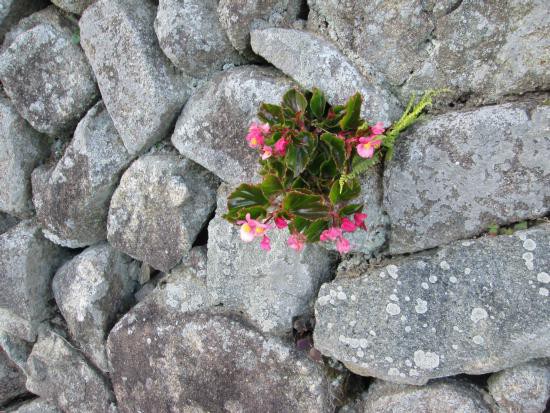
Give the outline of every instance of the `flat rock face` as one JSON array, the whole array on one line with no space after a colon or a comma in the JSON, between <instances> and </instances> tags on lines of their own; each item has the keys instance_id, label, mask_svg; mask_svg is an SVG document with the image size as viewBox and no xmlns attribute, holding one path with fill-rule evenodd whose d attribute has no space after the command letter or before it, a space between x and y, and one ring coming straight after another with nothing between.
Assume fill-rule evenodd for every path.
<instances>
[{"instance_id":1,"label":"flat rock face","mask_svg":"<svg viewBox=\"0 0 550 413\"><path fill-rule=\"evenodd\" d=\"M108 351L114 370L112 378L120 412L152 411L161 412L186 411L192 412L213 411L257 412L262 411L293 412L299 411L333 412L328 380L321 367L278 339L267 338L234 314L224 314L217 310L206 310L189 313L182 313L153 305L140 306L125 316L115 327L109 336Z\"/></svg>"},{"instance_id":2,"label":"flat rock face","mask_svg":"<svg viewBox=\"0 0 550 413\"><path fill-rule=\"evenodd\" d=\"M395 384L376 380L369 388L368 393L360 411L364 413L377 413L414 412L432 413L445 412L478 413L492 413L496 411L493 403L485 392L473 385L454 380L444 381L436 381L424 386L411 386Z\"/></svg>"},{"instance_id":3,"label":"flat rock face","mask_svg":"<svg viewBox=\"0 0 550 413\"><path fill-rule=\"evenodd\" d=\"M259 242L245 243L240 240L238 226L228 223L222 217L226 210L226 200L229 193L229 187L223 185L219 192L216 216L209 224L207 279L207 286L217 294L219 301L226 307L242 311L259 326L263 332L283 335L291 331L293 318L311 311L311 304L321 284L329 279L334 259L333 255L317 245L307 245L302 252L298 253L287 246L288 230L272 230L269 234L271 241L271 251L267 252L260 249Z\"/></svg>"},{"instance_id":4,"label":"flat rock face","mask_svg":"<svg viewBox=\"0 0 550 413\"><path fill-rule=\"evenodd\" d=\"M133 292L136 287L141 265L129 257L115 250L106 242L89 248L62 266L55 274L52 285L53 293L59 308L68 326L70 334L80 345L85 354L103 371L109 371L108 363L105 352L105 340L110 329L114 324L118 315L128 310L133 300Z\"/></svg>"},{"instance_id":5,"label":"flat rock face","mask_svg":"<svg viewBox=\"0 0 550 413\"><path fill-rule=\"evenodd\" d=\"M0 42L8 30L21 19L44 7L48 4L47 0L0 0Z\"/></svg>"},{"instance_id":6,"label":"flat rock face","mask_svg":"<svg viewBox=\"0 0 550 413\"><path fill-rule=\"evenodd\" d=\"M34 221L28 220L20 223L0 236L0 287L0 324L4 330L29 341L33 341L34 331L37 325L51 314L51 302L52 296L50 285L53 276L56 270L70 255L63 249L44 238L39 228Z\"/></svg>"},{"instance_id":7,"label":"flat rock face","mask_svg":"<svg viewBox=\"0 0 550 413\"><path fill-rule=\"evenodd\" d=\"M155 31L159 40L159 44L163 51L176 66L190 75L197 77L202 77L221 70L226 65L236 65L241 64L245 61L233 47L219 21L216 8L219 3L215 0L160 0L155 23Z\"/></svg>"},{"instance_id":8,"label":"flat rock face","mask_svg":"<svg viewBox=\"0 0 550 413\"><path fill-rule=\"evenodd\" d=\"M78 15L82 14L87 7L92 4L96 0L52 0L52 4L53 3L60 8L71 13L78 14Z\"/></svg>"},{"instance_id":9,"label":"flat rock face","mask_svg":"<svg viewBox=\"0 0 550 413\"><path fill-rule=\"evenodd\" d=\"M342 278L322 286L316 304L316 327L314 333L315 346L324 354L340 360L355 373L400 383L423 384L433 378L450 376L462 373L479 374L501 370L535 358L550 356L549 304L550 226L546 224L509 236L487 237L474 240L456 242L433 253L408 257L366 272L362 277Z\"/></svg>"},{"instance_id":10,"label":"flat rock face","mask_svg":"<svg viewBox=\"0 0 550 413\"><path fill-rule=\"evenodd\" d=\"M387 165L384 178L384 206L391 221L390 254L397 254L431 248L453 240L470 237L485 232L490 224L496 223L500 225L545 216L550 210L550 125L549 120L550 108L544 105L534 106L527 104L507 104L485 107L471 111L445 114L431 118L400 138L396 145L394 158Z\"/></svg>"},{"instance_id":11,"label":"flat rock face","mask_svg":"<svg viewBox=\"0 0 550 413\"><path fill-rule=\"evenodd\" d=\"M237 50L247 55L251 56L250 43L250 31L257 28L276 27L284 26L289 27L298 17L301 11L302 3L300 0L264 0L260 1L252 0L220 0L218 4L218 12L219 20L226 31L230 41Z\"/></svg>"},{"instance_id":12,"label":"flat rock face","mask_svg":"<svg viewBox=\"0 0 550 413\"><path fill-rule=\"evenodd\" d=\"M130 164L132 157L125 148L103 103L99 101L79 124L72 140L57 164L50 168L45 167L35 170L32 177L33 197L38 219L43 227L45 236L58 244L72 248L77 248L91 245L106 239L107 233L107 218L110 199L125 168Z\"/></svg>"},{"instance_id":13,"label":"flat rock face","mask_svg":"<svg viewBox=\"0 0 550 413\"><path fill-rule=\"evenodd\" d=\"M537 413L544 412L548 401L550 397L550 359L535 360L494 374L488 379L488 385L489 391L503 412L508 413L520 412L525 413Z\"/></svg>"},{"instance_id":14,"label":"flat rock face","mask_svg":"<svg viewBox=\"0 0 550 413\"><path fill-rule=\"evenodd\" d=\"M51 135L55 135L70 132L97 98L98 92L93 73L80 46L73 42L70 28L62 28L44 19L44 23L36 25L18 34L0 56L0 78L7 94L20 114L38 131ZM65 19L64 25L71 26L70 20ZM73 24L73 32L78 28Z\"/></svg>"},{"instance_id":15,"label":"flat rock face","mask_svg":"<svg viewBox=\"0 0 550 413\"><path fill-rule=\"evenodd\" d=\"M189 95L189 91L185 79L169 61L160 49L153 27L157 9L150 0L122 0L114 2L110 0L99 0L85 10L80 20L81 40L82 46L94 70L104 102L128 151L133 154L141 152L164 138Z\"/></svg>"},{"instance_id":16,"label":"flat rock face","mask_svg":"<svg viewBox=\"0 0 550 413\"><path fill-rule=\"evenodd\" d=\"M0 346L0 406L12 399L17 397L26 393L25 382L25 377L22 371L9 358Z\"/></svg>"},{"instance_id":17,"label":"flat rock face","mask_svg":"<svg viewBox=\"0 0 550 413\"><path fill-rule=\"evenodd\" d=\"M86 361L83 356L64 339L53 332L49 332L48 334L40 338L34 346L27 364L27 378L26 387L33 393L53 402L64 411L71 413L83 412L98 413L114 412L114 397L110 390L106 379L96 372Z\"/></svg>"},{"instance_id":18,"label":"flat rock face","mask_svg":"<svg viewBox=\"0 0 550 413\"><path fill-rule=\"evenodd\" d=\"M14 217L4 213L0 212L0 235L7 231L9 229L14 226L19 222L17 218Z\"/></svg>"},{"instance_id":19,"label":"flat rock face","mask_svg":"<svg viewBox=\"0 0 550 413\"><path fill-rule=\"evenodd\" d=\"M133 163L124 174L112 198L108 218L108 241L117 249L162 271L168 271L176 265L191 248L192 244L214 208L218 180L203 168L173 151L169 153L162 153L143 156Z\"/></svg>"},{"instance_id":20,"label":"flat rock face","mask_svg":"<svg viewBox=\"0 0 550 413\"><path fill-rule=\"evenodd\" d=\"M356 92L360 92L364 98L362 114L367 120L375 122L381 121L387 124L398 119L400 112L398 101L390 92L379 85L364 78L351 62L333 44L314 34L299 30L276 28L251 31L251 43L253 50L299 83L307 88L317 87L324 91L331 103L336 104L342 104Z\"/></svg>"},{"instance_id":21,"label":"flat rock face","mask_svg":"<svg viewBox=\"0 0 550 413\"><path fill-rule=\"evenodd\" d=\"M34 168L47 158L49 154L49 140L31 127L17 112L7 97L0 91L0 211L26 218L32 214L33 208L31 197L31 186L30 177Z\"/></svg>"},{"instance_id":22,"label":"flat rock face","mask_svg":"<svg viewBox=\"0 0 550 413\"><path fill-rule=\"evenodd\" d=\"M41 398L38 398L24 404L14 410L9 410L9 412L14 413L62 413L54 404L45 400Z\"/></svg>"},{"instance_id":23,"label":"flat rock face","mask_svg":"<svg viewBox=\"0 0 550 413\"><path fill-rule=\"evenodd\" d=\"M284 77L277 70L252 66L245 66L227 71L217 76L195 93L184 108L177 124L171 140L180 153L205 167L225 181L235 185L257 178L258 162L258 153L248 147L245 138L250 123L254 120L261 102L280 103L283 95L293 84L289 79Z\"/></svg>"}]
</instances>

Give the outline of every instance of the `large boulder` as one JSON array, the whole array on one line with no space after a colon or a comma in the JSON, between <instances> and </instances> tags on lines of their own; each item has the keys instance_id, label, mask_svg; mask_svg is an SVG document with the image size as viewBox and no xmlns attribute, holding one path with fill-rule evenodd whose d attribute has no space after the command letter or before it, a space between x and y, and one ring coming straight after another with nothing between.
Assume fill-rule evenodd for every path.
<instances>
[{"instance_id":1,"label":"large boulder","mask_svg":"<svg viewBox=\"0 0 550 413\"><path fill-rule=\"evenodd\" d=\"M92 4L96 0L52 0L52 4L53 3L60 8L68 12L73 13L78 15L82 14L87 7Z\"/></svg>"},{"instance_id":2,"label":"large boulder","mask_svg":"<svg viewBox=\"0 0 550 413\"><path fill-rule=\"evenodd\" d=\"M261 102L280 103L283 95L293 84L276 70L254 66L244 66L221 73L206 84L191 97L178 120L172 138L173 145L185 156L200 164L227 182L235 185L254 178L259 167L257 151L250 149L245 140L247 129L251 121L255 120Z\"/></svg>"},{"instance_id":3,"label":"large boulder","mask_svg":"<svg viewBox=\"0 0 550 413\"><path fill-rule=\"evenodd\" d=\"M241 64L245 61L233 47L219 22L216 9L218 4L217 0L160 0L155 23L155 31L159 40L160 47L172 62L176 66L192 76L199 77L207 76L214 72L222 70L224 66Z\"/></svg>"},{"instance_id":4,"label":"large boulder","mask_svg":"<svg viewBox=\"0 0 550 413\"><path fill-rule=\"evenodd\" d=\"M261 330L266 333L283 335L291 331L293 318L310 312L312 302L316 295L321 284L330 278L335 256L317 245L307 245L305 249L298 253L287 246L288 230L272 230L269 234L271 241L271 251L267 252L260 249L259 242L245 243L240 239L238 227L221 218L227 209L226 204L229 187L223 185L219 192L216 215L209 225L207 280L208 287L217 294L218 299L224 306L243 312L258 325Z\"/></svg>"},{"instance_id":5,"label":"large boulder","mask_svg":"<svg viewBox=\"0 0 550 413\"><path fill-rule=\"evenodd\" d=\"M470 237L485 232L491 223L502 225L543 216L550 212L550 154L549 124L550 107L543 105L535 106L531 103L516 103L480 108L473 111L450 113L434 117L419 125L397 142L394 157L386 166L384 181L384 206L391 221L390 253L395 254L431 248L453 240Z\"/></svg>"},{"instance_id":6,"label":"large boulder","mask_svg":"<svg viewBox=\"0 0 550 413\"><path fill-rule=\"evenodd\" d=\"M251 42L253 50L299 83L307 88L317 87L324 91L331 103L336 104L342 104L356 92L360 92L364 98L362 109L362 115L368 120L374 122L381 121L388 125L400 116L400 108L397 99L386 89L376 82L370 81L363 77L351 62L337 47L315 34L300 30L276 28L251 31Z\"/></svg>"},{"instance_id":7,"label":"large boulder","mask_svg":"<svg viewBox=\"0 0 550 413\"><path fill-rule=\"evenodd\" d=\"M88 248L83 252L62 266L54 276L52 286L54 296L58 306L67 324L70 334L79 344L85 354L103 371L108 371L109 368L105 352L105 343L109 330L115 323L119 315L125 312L133 302L133 293L137 286L137 281L140 270L140 265L129 257L115 250L106 243L102 243Z\"/></svg>"},{"instance_id":8,"label":"large boulder","mask_svg":"<svg viewBox=\"0 0 550 413\"><path fill-rule=\"evenodd\" d=\"M57 12L51 10L47 12L37 12L38 16L26 18L9 38L5 37L10 46L5 48L0 58L0 79L7 94L20 114L38 131L51 135L55 135L71 132L81 118L98 97L98 91L92 70L80 46L73 41L73 34L78 28L73 22L63 16L51 17Z\"/></svg>"},{"instance_id":9,"label":"large boulder","mask_svg":"<svg viewBox=\"0 0 550 413\"><path fill-rule=\"evenodd\" d=\"M79 22L82 46L94 70L104 102L126 147L131 154L140 153L155 143L165 138L175 119L189 95L187 81L170 62L160 49L153 27L156 14L156 7L151 0L99 0L85 10Z\"/></svg>"},{"instance_id":10,"label":"large boulder","mask_svg":"<svg viewBox=\"0 0 550 413\"><path fill-rule=\"evenodd\" d=\"M45 236L58 244L72 248L80 248L105 240L107 235L107 218L110 199L125 168L130 164L132 157L125 148L103 103L99 101L87 114L77 127L73 138L61 158L55 166L36 169L32 174L33 197L38 219L44 229Z\"/></svg>"},{"instance_id":11,"label":"large boulder","mask_svg":"<svg viewBox=\"0 0 550 413\"><path fill-rule=\"evenodd\" d=\"M0 0L0 42L2 41L5 34L9 29L21 19L47 6L48 4L47 0Z\"/></svg>"},{"instance_id":12,"label":"large boulder","mask_svg":"<svg viewBox=\"0 0 550 413\"><path fill-rule=\"evenodd\" d=\"M0 235L7 231L9 229L14 226L19 222L18 219L2 212L0 212Z\"/></svg>"},{"instance_id":13,"label":"large boulder","mask_svg":"<svg viewBox=\"0 0 550 413\"><path fill-rule=\"evenodd\" d=\"M0 346L0 406L9 401L19 396L24 395L27 391L25 387L25 376L19 367L11 360Z\"/></svg>"},{"instance_id":14,"label":"large boulder","mask_svg":"<svg viewBox=\"0 0 550 413\"><path fill-rule=\"evenodd\" d=\"M111 200L108 219L108 241L117 249L162 271L167 271L177 265L183 257L191 248L194 241L213 210L218 182L217 178L200 166L174 152L160 153L144 156L135 161L122 176L120 183Z\"/></svg>"},{"instance_id":15,"label":"large boulder","mask_svg":"<svg viewBox=\"0 0 550 413\"><path fill-rule=\"evenodd\" d=\"M436 251L402 258L365 272L360 277L346 278L346 272L332 282L322 286L316 304L316 327L314 333L315 346L324 354L340 360L355 373L400 383L423 384L430 379L463 373L480 374L497 371L537 358L550 356L550 314L547 310L550 301L547 269L550 264L550 225L545 224L513 234L453 243Z\"/></svg>"},{"instance_id":16,"label":"large boulder","mask_svg":"<svg viewBox=\"0 0 550 413\"><path fill-rule=\"evenodd\" d=\"M11 408L6 411L9 413L63 413L54 404L42 398L38 398L28 402L25 402L12 410Z\"/></svg>"},{"instance_id":17,"label":"large boulder","mask_svg":"<svg viewBox=\"0 0 550 413\"><path fill-rule=\"evenodd\" d=\"M0 92L0 211L19 216L28 217L33 213L33 206L31 196L31 174L34 168L46 159L49 154L49 140L33 129L17 112L9 100Z\"/></svg>"},{"instance_id":18,"label":"large boulder","mask_svg":"<svg viewBox=\"0 0 550 413\"><path fill-rule=\"evenodd\" d=\"M139 306L123 317L108 336L108 353L114 370L111 376L120 412L153 411L161 413L177 411L292 412L302 411L321 412L334 412L329 378L325 375L322 367L279 339L267 338L236 314L223 312L223 308L184 313L151 303L147 306Z\"/></svg>"},{"instance_id":19,"label":"large boulder","mask_svg":"<svg viewBox=\"0 0 550 413\"><path fill-rule=\"evenodd\" d=\"M49 332L37 340L27 362L27 380L26 385L29 391L55 403L63 412L74 413L88 412L93 413L104 413L115 412L114 397L109 387L107 380L88 364L84 357L62 337L53 332Z\"/></svg>"},{"instance_id":20,"label":"large boulder","mask_svg":"<svg viewBox=\"0 0 550 413\"><path fill-rule=\"evenodd\" d=\"M51 315L53 309L51 304L52 296L50 284L53 276L58 267L71 256L65 251L45 238L34 221L28 220L20 223L0 236L0 324L2 329L28 341L34 341L37 326Z\"/></svg>"}]
</instances>

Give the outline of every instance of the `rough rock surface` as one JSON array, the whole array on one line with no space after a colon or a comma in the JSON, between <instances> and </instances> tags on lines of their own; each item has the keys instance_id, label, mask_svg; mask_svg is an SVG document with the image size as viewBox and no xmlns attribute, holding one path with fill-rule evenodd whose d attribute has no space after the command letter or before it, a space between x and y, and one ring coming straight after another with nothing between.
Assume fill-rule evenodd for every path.
<instances>
[{"instance_id":1,"label":"rough rock surface","mask_svg":"<svg viewBox=\"0 0 550 413\"><path fill-rule=\"evenodd\" d=\"M52 285L54 297L63 316L67 323L70 334L79 344L85 354L103 371L109 371L108 363L105 352L105 341L109 331L116 321L118 316L128 310L133 300L133 293L137 285L137 280L140 270L140 265L129 257L115 250L106 243L102 243L88 248L83 252L62 266L55 274Z\"/></svg>"},{"instance_id":2,"label":"rough rock surface","mask_svg":"<svg viewBox=\"0 0 550 413\"><path fill-rule=\"evenodd\" d=\"M476 386L463 382L453 380L443 381L436 381L424 386L413 386L396 384L377 380L369 386L368 393L360 411L364 413L387 413L410 412L436 413L441 412L480 413L494 413L496 407L488 395Z\"/></svg>"},{"instance_id":3,"label":"rough rock surface","mask_svg":"<svg viewBox=\"0 0 550 413\"><path fill-rule=\"evenodd\" d=\"M13 361L12 362L0 346L0 406L12 399L26 393L25 382L25 377L23 373Z\"/></svg>"},{"instance_id":4,"label":"rough rock surface","mask_svg":"<svg viewBox=\"0 0 550 413\"><path fill-rule=\"evenodd\" d=\"M202 165L225 181L235 185L254 179L258 166L258 153L247 146L245 138L250 121L255 120L260 102L279 103L283 95L293 84L276 70L254 66L244 66L221 73L195 93L184 108L176 126L172 139L174 146L185 156Z\"/></svg>"},{"instance_id":5,"label":"rough rock surface","mask_svg":"<svg viewBox=\"0 0 550 413\"><path fill-rule=\"evenodd\" d=\"M96 0L51 0L55 5L64 10L78 15L82 14L86 8L92 4Z\"/></svg>"},{"instance_id":6,"label":"rough rock surface","mask_svg":"<svg viewBox=\"0 0 550 413\"><path fill-rule=\"evenodd\" d=\"M77 248L91 245L106 239L107 233L107 218L110 200L123 171L130 163L132 159L125 148L103 103L99 101L78 125L73 138L58 163L54 166L49 168L45 166L36 170L32 174L33 197L38 219L43 227L45 236L58 244L72 248Z\"/></svg>"},{"instance_id":7,"label":"rough rock surface","mask_svg":"<svg viewBox=\"0 0 550 413\"><path fill-rule=\"evenodd\" d=\"M104 102L128 151L133 154L143 151L155 143L165 138L176 117L188 97L189 91L186 80L169 61L160 49L153 27L157 7L149 0L122 0L114 2L110 0L99 0L85 10L80 20L81 40L82 46L94 70Z\"/></svg>"},{"instance_id":8,"label":"rough rock surface","mask_svg":"<svg viewBox=\"0 0 550 413\"><path fill-rule=\"evenodd\" d=\"M7 94L20 114L38 131L52 135L56 135L68 132L73 128L97 98L98 92L93 73L80 46L73 42L70 26L72 22L59 16L58 21L62 21L63 28L46 18L40 23L40 18L30 18L26 24L35 25L17 35L0 56L0 78ZM76 25L72 25L73 32L77 29Z\"/></svg>"},{"instance_id":9,"label":"rough rock surface","mask_svg":"<svg viewBox=\"0 0 550 413\"><path fill-rule=\"evenodd\" d=\"M28 220L20 223L0 236L0 285L0 324L4 330L29 341L33 341L36 326L51 314L51 306L50 301L52 297L50 285L53 276L56 270L69 256L66 251L44 238L40 230L34 221Z\"/></svg>"},{"instance_id":10,"label":"rough rock surface","mask_svg":"<svg viewBox=\"0 0 550 413\"><path fill-rule=\"evenodd\" d=\"M388 124L400 117L400 110L398 101L389 91L375 82L370 81L363 77L355 67L334 45L315 34L299 30L276 28L251 31L251 43L253 50L299 83L307 88L317 87L324 91L331 103L336 104L342 104L356 92L360 92L364 98L362 109L362 114L367 120L376 122L381 121Z\"/></svg>"},{"instance_id":11,"label":"rough rock surface","mask_svg":"<svg viewBox=\"0 0 550 413\"><path fill-rule=\"evenodd\" d=\"M112 379L120 412L153 411L160 412L187 411L191 412L216 411L256 412L261 411L294 412L299 411L329 412L333 410L328 381L321 367L278 339L265 337L235 314L224 314L215 309L188 313L182 313L151 305L140 306L125 316L113 329L108 340L108 353L114 369Z\"/></svg>"},{"instance_id":12,"label":"rough rock surface","mask_svg":"<svg viewBox=\"0 0 550 413\"><path fill-rule=\"evenodd\" d=\"M502 413L539 413L544 411L550 396L550 359L542 359L533 361L493 374L488 380L488 385L489 391L501 409Z\"/></svg>"},{"instance_id":13,"label":"rough rock surface","mask_svg":"<svg viewBox=\"0 0 550 413\"><path fill-rule=\"evenodd\" d=\"M550 210L550 122L550 108L544 105L536 106L529 104L506 104L481 108L473 111L451 113L434 117L414 128L412 132L401 138L396 145L395 156L387 166L384 179L384 206L391 221L390 253L396 254L430 248L453 240L470 237L485 232L490 224L496 223L500 225L545 216Z\"/></svg>"},{"instance_id":14,"label":"rough rock surface","mask_svg":"<svg viewBox=\"0 0 550 413\"><path fill-rule=\"evenodd\" d=\"M217 14L217 0L160 0L155 25L155 31L159 40L160 46L166 55L178 68L195 77L202 77L221 70L227 65L236 65L241 64L245 61L233 47L219 22Z\"/></svg>"},{"instance_id":15,"label":"rough rock surface","mask_svg":"<svg viewBox=\"0 0 550 413\"><path fill-rule=\"evenodd\" d=\"M267 252L260 250L259 242L245 243L240 240L238 227L224 220L222 216L226 211L226 199L230 191L228 186L223 185L219 191L216 215L209 225L207 280L208 287L217 294L219 300L226 307L242 311L259 326L263 332L274 334L284 334L292 330L292 318L312 311L310 304L316 295L320 285L329 279L333 260L332 254L317 245L307 245L303 251L298 253L287 246L288 230L272 230L269 235L271 239L271 251Z\"/></svg>"},{"instance_id":16,"label":"rough rock surface","mask_svg":"<svg viewBox=\"0 0 550 413\"><path fill-rule=\"evenodd\" d=\"M7 410L8 413L62 413L54 404L42 398L38 398L33 400L29 402L24 403L13 410Z\"/></svg>"},{"instance_id":17,"label":"rough rock surface","mask_svg":"<svg viewBox=\"0 0 550 413\"><path fill-rule=\"evenodd\" d=\"M31 197L31 186L30 179L33 169L49 155L49 142L47 138L34 130L17 112L9 100L0 91L0 211L19 216L27 217L32 214L33 208Z\"/></svg>"},{"instance_id":18,"label":"rough rock surface","mask_svg":"<svg viewBox=\"0 0 550 413\"><path fill-rule=\"evenodd\" d=\"M52 332L40 338L34 346L28 362L26 387L29 391L55 403L60 409L69 413L78 413L82 412L99 413L114 412L114 397L109 388L107 381L89 365L80 353L63 338Z\"/></svg>"},{"instance_id":19,"label":"rough rock surface","mask_svg":"<svg viewBox=\"0 0 550 413\"><path fill-rule=\"evenodd\" d=\"M0 212L0 235L7 231L9 229L14 226L19 222L18 219L2 212Z\"/></svg>"},{"instance_id":20,"label":"rough rock surface","mask_svg":"<svg viewBox=\"0 0 550 413\"><path fill-rule=\"evenodd\" d=\"M135 161L124 174L112 198L108 218L108 241L116 248L135 258L163 271L167 271L174 267L191 248L192 244L214 208L218 179L203 168L174 152L162 153L144 156Z\"/></svg>"},{"instance_id":21,"label":"rough rock surface","mask_svg":"<svg viewBox=\"0 0 550 413\"><path fill-rule=\"evenodd\" d=\"M2 41L5 34L9 29L21 19L44 7L48 4L47 0L0 0L0 42Z\"/></svg>"},{"instance_id":22,"label":"rough rock surface","mask_svg":"<svg viewBox=\"0 0 550 413\"><path fill-rule=\"evenodd\" d=\"M26 341L12 335L0 329L0 349L2 349L10 360L24 372L26 368L26 363L29 355L32 349L32 344Z\"/></svg>"},{"instance_id":23,"label":"rough rock surface","mask_svg":"<svg viewBox=\"0 0 550 413\"><path fill-rule=\"evenodd\" d=\"M317 321L314 336L315 346L324 354L336 358L357 374L377 377L388 381L423 385L430 379L463 373L480 374L501 370L535 358L550 356L549 303L550 225L544 224L509 236L487 237L475 240L456 242L435 252L403 258L378 269L373 268L361 277L340 279L322 286L315 307Z\"/></svg>"},{"instance_id":24,"label":"rough rock surface","mask_svg":"<svg viewBox=\"0 0 550 413\"><path fill-rule=\"evenodd\" d=\"M219 20L226 31L230 41L237 50L246 55L251 56L250 43L250 31L254 29L270 27L291 26L300 15L302 4L302 0L264 0L260 1L252 0L220 0L218 4L218 12Z\"/></svg>"}]
</instances>

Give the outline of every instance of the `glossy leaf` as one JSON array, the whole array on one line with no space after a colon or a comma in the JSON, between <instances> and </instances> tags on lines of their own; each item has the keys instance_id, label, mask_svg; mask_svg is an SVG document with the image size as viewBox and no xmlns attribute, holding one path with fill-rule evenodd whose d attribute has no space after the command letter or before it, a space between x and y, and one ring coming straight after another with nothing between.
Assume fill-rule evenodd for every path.
<instances>
[{"instance_id":1,"label":"glossy leaf","mask_svg":"<svg viewBox=\"0 0 550 413\"><path fill-rule=\"evenodd\" d=\"M273 124L281 122L284 120L283 110L280 106L272 104L266 103L261 103L258 115L259 119L266 123Z\"/></svg>"},{"instance_id":2,"label":"glossy leaf","mask_svg":"<svg viewBox=\"0 0 550 413\"><path fill-rule=\"evenodd\" d=\"M317 145L317 140L315 136L308 132L301 132L287 148L287 153L285 157L285 162L287 167L294 172L294 177L298 177L305 169L308 163L309 163Z\"/></svg>"},{"instance_id":3,"label":"glossy leaf","mask_svg":"<svg viewBox=\"0 0 550 413\"><path fill-rule=\"evenodd\" d=\"M292 191L287 194L283 201L283 209L289 213L305 219L314 220L326 217L328 212L328 208L324 203L322 197L318 195L305 194L297 191Z\"/></svg>"},{"instance_id":4,"label":"glossy leaf","mask_svg":"<svg viewBox=\"0 0 550 413\"><path fill-rule=\"evenodd\" d=\"M299 91L295 89L291 89L287 91L283 97L283 104L290 108L295 112L300 112L304 113L306 109L308 104L306 99L304 95Z\"/></svg>"},{"instance_id":5,"label":"glossy leaf","mask_svg":"<svg viewBox=\"0 0 550 413\"><path fill-rule=\"evenodd\" d=\"M338 212L340 216L347 216L352 214L357 213L362 211L364 205L362 204L350 204L341 208Z\"/></svg>"},{"instance_id":6,"label":"glossy leaf","mask_svg":"<svg viewBox=\"0 0 550 413\"><path fill-rule=\"evenodd\" d=\"M329 198L333 204L338 204L339 202L348 201L358 196L361 191L361 187L359 179L355 178L348 181L341 187L339 182L335 181L332 186L330 191Z\"/></svg>"},{"instance_id":7,"label":"glossy leaf","mask_svg":"<svg viewBox=\"0 0 550 413\"><path fill-rule=\"evenodd\" d=\"M304 234L307 238L307 242L315 242L319 241L321 233L329 227L329 223L326 219L324 220L320 219L313 222L304 230Z\"/></svg>"},{"instance_id":8,"label":"glossy leaf","mask_svg":"<svg viewBox=\"0 0 550 413\"><path fill-rule=\"evenodd\" d=\"M280 192L284 189L280 179L274 175L267 175L264 179L260 186L265 196L268 198Z\"/></svg>"},{"instance_id":9,"label":"glossy leaf","mask_svg":"<svg viewBox=\"0 0 550 413\"><path fill-rule=\"evenodd\" d=\"M345 145L343 139L338 138L336 135L329 133L324 133L320 139L327 144L329 148L338 169L341 169L345 161Z\"/></svg>"},{"instance_id":10,"label":"glossy leaf","mask_svg":"<svg viewBox=\"0 0 550 413\"><path fill-rule=\"evenodd\" d=\"M268 206L269 202L259 185L242 184L229 196L227 204L229 212L243 208L256 207L262 207L266 208Z\"/></svg>"},{"instance_id":11,"label":"glossy leaf","mask_svg":"<svg viewBox=\"0 0 550 413\"><path fill-rule=\"evenodd\" d=\"M313 90L313 94L310 101L310 109L312 114L315 118L320 119L324 116L327 101L323 92L316 88Z\"/></svg>"},{"instance_id":12,"label":"glossy leaf","mask_svg":"<svg viewBox=\"0 0 550 413\"><path fill-rule=\"evenodd\" d=\"M343 130L348 130L355 129L359 126L360 122L360 112L361 108L362 100L361 94L357 93L348 100L345 106L345 113L344 117L340 120L339 125Z\"/></svg>"}]
</instances>

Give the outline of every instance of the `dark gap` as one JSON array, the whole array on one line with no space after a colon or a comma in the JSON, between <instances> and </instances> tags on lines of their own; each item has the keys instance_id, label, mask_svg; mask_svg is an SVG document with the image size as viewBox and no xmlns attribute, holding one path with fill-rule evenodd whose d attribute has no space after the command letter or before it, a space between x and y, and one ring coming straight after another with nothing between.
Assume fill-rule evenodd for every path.
<instances>
[{"instance_id":1,"label":"dark gap","mask_svg":"<svg viewBox=\"0 0 550 413\"><path fill-rule=\"evenodd\" d=\"M474 375L461 374L456 376L457 379L464 379L476 385L481 388L487 390L487 382L488 378L492 375L492 373L486 373L488 374Z\"/></svg>"},{"instance_id":2,"label":"dark gap","mask_svg":"<svg viewBox=\"0 0 550 413\"><path fill-rule=\"evenodd\" d=\"M202 246L206 246L208 241L208 227L210 222L215 216L215 209L209 216L205 222L201 230L197 236L193 244L192 243L192 247Z\"/></svg>"},{"instance_id":3,"label":"dark gap","mask_svg":"<svg viewBox=\"0 0 550 413\"><path fill-rule=\"evenodd\" d=\"M306 0L302 0L300 7L299 14L298 12L297 18L303 20L308 20L309 12L310 10Z\"/></svg>"}]
</instances>

